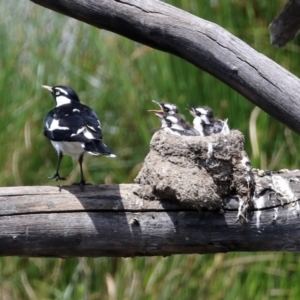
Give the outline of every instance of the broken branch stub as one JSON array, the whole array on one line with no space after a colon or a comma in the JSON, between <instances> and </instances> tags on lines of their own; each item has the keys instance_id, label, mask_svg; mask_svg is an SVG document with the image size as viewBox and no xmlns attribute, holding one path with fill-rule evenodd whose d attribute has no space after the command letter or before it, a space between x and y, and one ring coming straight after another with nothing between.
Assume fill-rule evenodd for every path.
<instances>
[{"instance_id":1,"label":"broken branch stub","mask_svg":"<svg viewBox=\"0 0 300 300\"><path fill-rule=\"evenodd\" d=\"M269 26L271 43L272 44L279 47L283 47L289 42L294 39L300 28L300 0L289 0L282 11L272 22Z\"/></svg>"},{"instance_id":2,"label":"broken branch stub","mask_svg":"<svg viewBox=\"0 0 300 300\"><path fill-rule=\"evenodd\" d=\"M206 208L211 210L218 209L222 209L223 205L222 197L229 194L236 194L240 200L242 213L247 209L253 184L253 177L250 162L244 148L244 137L241 132L233 129L229 135L215 134L207 137L197 136L177 136L169 134L163 131L156 132L153 136L150 145L150 151L145 160L142 168L135 181L139 186L135 192L139 197L146 199L164 199L175 200L185 205L200 208Z\"/></svg>"}]
</instances>

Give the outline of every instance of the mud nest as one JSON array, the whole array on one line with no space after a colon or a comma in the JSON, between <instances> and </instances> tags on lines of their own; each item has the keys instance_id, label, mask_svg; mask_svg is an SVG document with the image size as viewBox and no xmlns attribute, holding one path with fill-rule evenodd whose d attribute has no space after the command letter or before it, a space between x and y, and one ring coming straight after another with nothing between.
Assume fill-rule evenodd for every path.
<instances>
[{"instance_id":1,"label":"mud nest","mask_svg":"<svg viewBox=\"0 0 300 300\"><path fill-rule=\"evenodd\" d=\"M242 214L247 208L253 184L253 177L251 165L247 154L244 149L244 137L241 132L233 129L229 135L215 134L207 137L197 136L175 136L162 131L156 132L153 136L150 145L150 150L135 181L139 185L135 192L141 198L152 200L160 200L165 199L174 200L188 206L213 210L218 209L222 209L223 203L222 198L229 194L235 195L240 202L240 213Z\"/></svg>"}]
</instances>

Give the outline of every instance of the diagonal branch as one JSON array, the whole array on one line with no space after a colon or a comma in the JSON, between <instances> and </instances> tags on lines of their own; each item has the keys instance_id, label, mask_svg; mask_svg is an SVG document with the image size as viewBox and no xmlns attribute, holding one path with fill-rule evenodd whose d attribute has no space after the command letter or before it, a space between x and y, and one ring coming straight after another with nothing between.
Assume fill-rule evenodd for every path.
<instances>
[{"instance_id":1,"label":"diagonal branch","mask_svg":"<svg viewBox=\"0 0 300 300\"><path fill-rule=\"evenodd\" d=\"M104 0L100 1L92 0L30 0L35 3L97 27L111 31L151 47L177 55L211 74L227 84L261 108L296 132L300 134L300 108L299 104L300 98L300 82L298 78L265 56L259 53L242 41L219 26L158 0L136 0L120 1Z\"/></svg>"}]
</instances>

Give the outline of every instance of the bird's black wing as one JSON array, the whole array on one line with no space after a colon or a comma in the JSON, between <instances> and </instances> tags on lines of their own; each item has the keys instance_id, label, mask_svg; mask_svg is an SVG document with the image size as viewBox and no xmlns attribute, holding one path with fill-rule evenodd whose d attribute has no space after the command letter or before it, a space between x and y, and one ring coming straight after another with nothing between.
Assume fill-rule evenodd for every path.
<instances>
[{"instance_id":1,"label":"bird's black wing","mask_svg":"<svg viewBox=\"0 0 300 300\"><path fill-rule=\"evenodd\" d=\"M205 136L210 136L212 134L217 134L222 132L225 124L223 121L217 120L213 123L207 124L203 123L204 133Z\"/></svg>"},{"instance_id":2,"label":"bird's black wing","mask_svg":"<svg viewBox=\"0 0 300 300\"><path fill-rule=\"evenodd\" d=\"M215 133L214 130L214 125L212 124L208 124L202 123L204 132L204 136L209 136L214 133Z\"/></svg>"},{"instance_id":3,"label":"bird's black wing","mask_svg":"<svg viewBox=\"0 0 300 300\"><path fill-rule=\"evenodd\" d=\"M224 122L220 121L221 120L216 120L214 123L214 128L213 133L221 133L223 129L224 125Z\"/></svg>"},{"instance_id":4,"label":"bird's black wing","mask_svg":"<svg viewBox=\"0 0 300 300\"><path fill-rule=\"evenodd\" d=\"M75 105L71 104L62 106L63 107L58 107L49 112L46 117L44 123L44 135L51 140L56 141L66 141L86 143L92 140L102 140L101 126L100 122L96 113L90 108L79 103Z\"/></svg>"},{"instance_id":5,"label":"bird's black wing","mask_svg":"<svg viewBox=\"0 0 300 300\"><path fill-rule=\"evenodd\" d=\"M199 135L199 132L193 128L190 124L186 122L183 116L176 114L176 116L178 116L179 125L183 128L183 131L181 133L182 135L191 136L195 136Z\"/></svg>"}]
</instances>

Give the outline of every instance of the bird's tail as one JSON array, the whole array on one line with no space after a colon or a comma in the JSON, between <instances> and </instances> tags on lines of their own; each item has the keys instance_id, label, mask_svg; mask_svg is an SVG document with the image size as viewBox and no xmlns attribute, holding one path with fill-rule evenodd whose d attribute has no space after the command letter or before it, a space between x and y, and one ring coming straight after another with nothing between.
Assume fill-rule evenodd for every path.
<instances>
[{"instance_id":1,"label":"bird's tail","mask_svg":"<svg viewBox=\"0 0 300 300\"><path fill-rule=\"evenodd\" d=\"M92 140L89 142L83 143L82 146L85 151L92 155L104 155L108 157L116 157L116 155L100 140Z\"/></svg>"}]
</instances>

